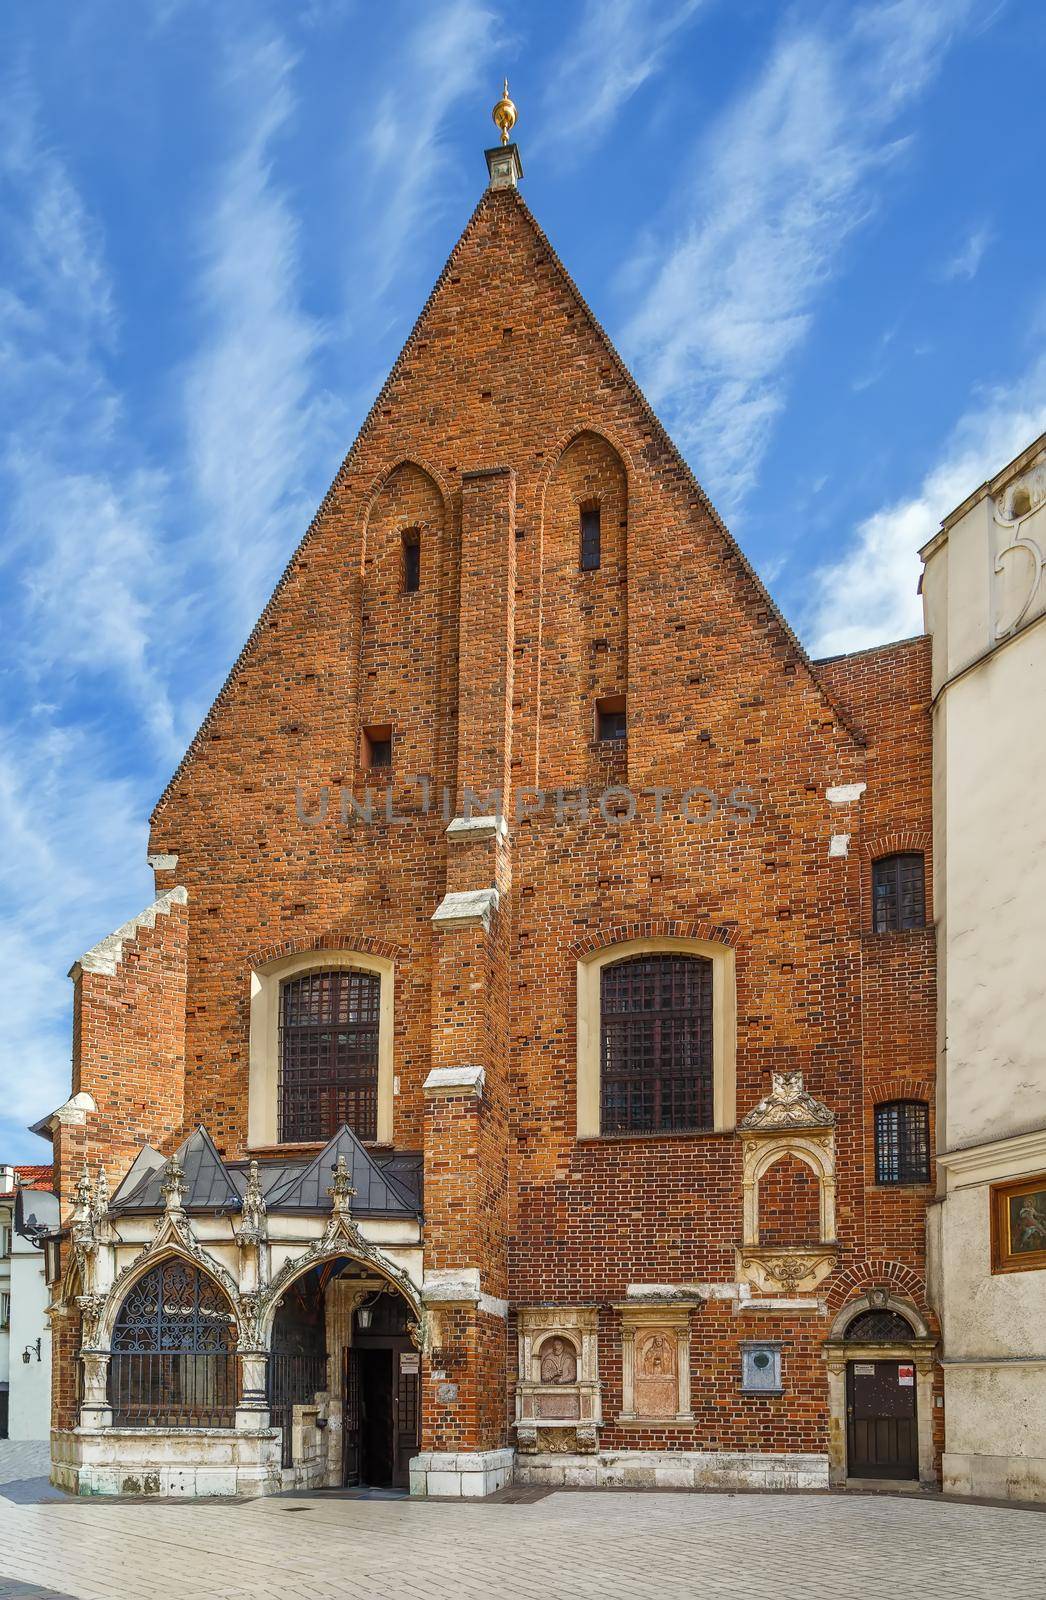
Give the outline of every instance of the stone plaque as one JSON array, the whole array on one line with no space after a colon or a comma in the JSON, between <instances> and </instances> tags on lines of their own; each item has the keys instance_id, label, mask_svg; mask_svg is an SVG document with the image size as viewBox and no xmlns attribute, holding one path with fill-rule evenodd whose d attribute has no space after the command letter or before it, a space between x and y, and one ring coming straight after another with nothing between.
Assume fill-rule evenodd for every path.
<instances>
[{"instance_id":1,"label":"stone plaque","mask_svg":"<svg viewBox=\"0 0 1046 1600\"><path fill-rule=\"evenodd\" d=\"M634 1384L635 1410L638 1415L651 1418L675 1417L678 1410L678 1386L676 1336L671 1328L655 1328L645 1330L636 1336Z\"/></svg>"},{"instance_id":2,"label":"stone plaque","mask_svg":"<svg viewBox=\"0 0 1046 1600\"><path fill-rule=\"evenodd\" d=\"M576 1419L580 1417L579 1397L576 1391L565 1389L562 1394L538 1393L535 1398L536 1404L536 1415L543 1419Z\"/></svg>"}]
</instances>

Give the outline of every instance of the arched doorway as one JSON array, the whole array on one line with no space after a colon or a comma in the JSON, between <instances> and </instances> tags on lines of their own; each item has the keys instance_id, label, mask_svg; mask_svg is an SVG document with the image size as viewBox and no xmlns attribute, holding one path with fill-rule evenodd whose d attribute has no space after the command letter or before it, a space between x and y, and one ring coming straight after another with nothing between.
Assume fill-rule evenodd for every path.
<instances>
[{"instance_id":1,"label":"arched doorway","mask_svg":"<svg viewBox=\"0 0 1046 1600\"><path fill-rule=\"evenodd\" d=\"M918 1479L918 1446L914 1357L899 1359L892 1353L895 1347L911 1343L915 1333L904 1315L892 1309L873 1309L860 1313L847 1327L844 1341L856 1351L860 1346L860 1358L847 1361L847 1465L850 1478Z\"/></svg>"},{"instance_id":2,"label":"arched doorway","mask_svg":"<svg viewBox=\"0 0 1046 1600\"><path fill-rule=\"evenodd\" d=\"M409 1308L401 1295L390 1287L360 1301L354 1312L351 1344L345 1351L344 1483L404 1489L409 1487L409 1462L419 1447L420 1356L408 1333Z\"/></svg>"},{"instance_id":3,"label":"arched doorway","mask_svg":"<svg viewBox=\"0 0 1046 1600\"><path fill-rule=\"evenodd\" d=\"M409 1461L419 1448L419 1357L408 1330L415 1312L395 1286L352 1257L340 1256L312 1266L284 1289L273 1321L269 1362L269 1398L272 1423L283 1431L282 1465L293 1481L304 1486L409 1488Z\"/></svg>"},{"instance_id":4,"label":"arched doorway","mask_svg":"<svg viewBox=\"0 0 1046 1600\"><path fill-rule=\"evenodd\" d=\"M859 1479L917 1480L928 1487L937 1483L933 1439L934 1338L914 1304L878 1287L848 1303L837 1315L825 1348L829 1385L829 1470L833 1485Z\"/></svg>"}]
</instances>

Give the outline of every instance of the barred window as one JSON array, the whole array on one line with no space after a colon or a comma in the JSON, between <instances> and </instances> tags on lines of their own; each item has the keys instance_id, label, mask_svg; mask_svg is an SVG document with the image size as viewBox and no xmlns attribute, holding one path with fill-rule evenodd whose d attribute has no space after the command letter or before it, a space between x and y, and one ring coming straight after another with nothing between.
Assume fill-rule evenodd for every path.
<instances>
[{"instance_id":1,"label":"barred window","mask_svg":"<svg viewBox=\"0 0 1046 1600\"><path fill-rule=\"evenodd\" d=\"M603 1133L633 1132L648 1133L699 1130L713 1127L713 1053L712 962L704 958L649 953L606 965L601 971L601 1129Z\"/></svg>"},{"instance_id":2,"label":"barred window","mask_svg":"<svg viewBox=\"0 0 1046 1600\"><path fill-rule=\"evenodd\" d=\"M930 1176L929 1125L928 1105L921 1101L893 1101L875 1107L875 1140L876 1182L881 1185L921 1183L929 1182Z\"/></svg>"},{"instance_id":3,"label":"barred window","mask_svg":"<svg viewBox=\"0 0 1046 1600\"><path fill-rule=\"evenodd\" d=\"M378 974L354 968L306 974L283 983L281 990L280 1027L279 1141L306 1142L330 1139L344 1122L361 1138L374 1140L377 1130L378 1050L381 978Z\"/></svg>"},{"instance_id":4,"label":"barred window","mask_svg":"<svg viewBox=\"0 0 1046 1600\"><path fill-rule=\"evenodd\" d=\"M890 855L873 861L873 931L881 933L922 928L925 924L924 858L920 851Z\"/></svg>"},{"instance_id":5,"label":"barred window","mask_svg":"<svg viewBox=\"0 0 1046 1600\"><path fill-rule=\"evenodd\" d=\"M213 1280L179 1257L160 1261L133 1285L122 1304L113 1329L107 1392L115 1425L167 1427L233 1427L237 1395L237 1379L234 1319L228 1300Z\"/></svg>"},{"instance_id":6,"label":"barred window","mask_svg":"<svg viewBox=\"0 0 1046 1600\"><path fill-rule=\"evenodd\" d=\"M866 1311L858 1315L846 1328L845 1339L849 1342L868 1344L894 1344L910 1342L914 1336L912 1327L902 1315L890 1309Z\"/></svg>"}]
</instances>

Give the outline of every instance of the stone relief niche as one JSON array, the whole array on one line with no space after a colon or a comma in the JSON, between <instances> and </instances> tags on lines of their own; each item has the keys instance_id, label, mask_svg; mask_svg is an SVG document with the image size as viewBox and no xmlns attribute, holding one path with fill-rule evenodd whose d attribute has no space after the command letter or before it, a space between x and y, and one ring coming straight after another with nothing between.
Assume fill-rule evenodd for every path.
<instances>
[{"instance_id":1,"label":"stone relief niche","mask_svg":"<svg viewBox=\"0 0 1046 1600\"><path fill-rule=\"evenodd\" d=\"M626 1423L647 1421L689 1423L693 1421L690 1396L690 1313L701 1303L696 1300L647 1305L628 1302L617 1307L621 1318L622 1364L622 1408L618 1420Z\"/></svg>"},{"instance_id":2,"label":"stone relief niche","mask_svg":"<svg viewBox=\"0 0 1046 1600\"><path fill-rule=\"evenodd\" d=\"M742 1119L738 1129L743 1151L742 1181L743 1189L742 1245L737 1254L738 1281L749 1283L760 1294L793 1297L812 1291L836 1267L834 1113L804 1089L802 1072L773 1073L771 1092ZM788 1163L767 1179L767 1191L784 1197L794 1190L794 1236L790 1237L787 1209L783 1217L778 1206L764 1231L760 1221L760 1185L771 1169L780 1162ZM815 1201L810 1188L815 1183L817 1191Z\"/></svg>"},{"instance_id":3,"label":"stone relief niche","mask_svg":"<svg viewBox=\"0 0 1046 1600\"><path fill-rule=\"evenodd\" d=\"M1046 609L1046 583L1042 580L1046 559L1046 460L1026 466L1024 471L996 492L992 498L993 578L993 643L1006 638Z\"/></svg>"},{"instance_id":4,"label":"stone relief niche","mask_svg":"<svg viewBox=\"0 0 1046 1600\"><path fill-rule=\"evenodd\" d=\"M596 1307L542 1307L521 1309L518 1314L519 1376L516 1391L516 1432L520 1450L552 1449L595 1450L601 1415Z\"/></svg>"}]
</instances>

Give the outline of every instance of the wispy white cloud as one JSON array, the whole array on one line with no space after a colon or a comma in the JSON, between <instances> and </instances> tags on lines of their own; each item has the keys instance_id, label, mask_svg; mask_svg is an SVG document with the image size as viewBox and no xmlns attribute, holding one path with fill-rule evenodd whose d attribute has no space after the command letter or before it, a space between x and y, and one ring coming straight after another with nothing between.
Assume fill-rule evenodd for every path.
<instances>
[{"instance_id":1,"label":"wispy white cloud","mask_svg":"<svg viewBox=\"0 0 1046 1600\"><path fill-rule=\"evenodd\" d=\"M496 11L477 0L451 0L431 11L403 40L397 54L383 65L382 82L366 142L370 163L371 207L366 235L369 283L361 285L370 300L379 300L401 271L412 239L431 219L443 201L437 178L447 159L440 133L451 110L460 99L497 79L492 58L506 40ZM405 127L409 130L410 160L404 156Z\"/></svg>"},{"instance_id":2,"label":"wispy white cloud","mask_svg":"<svg viewBox=\"0 0 1046 1600\"><path fill-rule=\"evenodd\" d=\"M221 614L223 639L239 639L253 623L279 566L308 521L317 458L330 450L327 397L316 390L314 360L324 337L323 327L302 308L300 295L299 228L289 197L273 176L274 153L296 110L292 81L295 59L281 36L271 33L230 40L222 84L231 119L230 152L201 208L198 292L202 320L198 353L188 366L185 388L189 478L204 515L197 554L212 563L219 583L214 597Z\"/></svg>"},{"instance_id":3,"label":"wispy white cloud","mask_svg":"<svg viewBox=\"0 0 1046 1600\"><path fill-rule=\"evenodd\" d=\"M4 439L0 460L6 528L4 559L27 601L8 641L18 649L18 670L27 677L80 670L112 685L137 705L165 755L173 753L173 714L151 622L164 577L164 562L155 531L164 477L126 456L118 441L123 403L106 376L106 363L119 331L100 231L86 210L59 154L49 148L40 131L33 96L25 80L16 79L2 98L0 149L6 287L0 299L0 346L5 368Z\"/></svg>"},{"instance_id":4,"label":"wispy white cloud","mask_svg":"<svg viewBox=\"0 0 1046 1600\"><path fill-rule=\"evenodd\" d=\"M678 0L672 5L660 0L586 0L575 28L566 36L551 69L545 91L541 128L530 143L533 150L554 147L563 166L577 159L592 137L605 135L630 98L664 66L670 45L709 0Z\"/></svg>"},{"instance_id":5,"label":"wispy white cloud","mask_svg":"<svg viewBox=\"0 0 1046 1600\"><path fill-rule=\"evenodd\" d=\"M0 731L0 833L6 843L0 861L0 967L2 973L4 1086L0 1125L6 1152L32 1149L24 1128L63 1101L69 1093L69 1034L72 992L64 974L77 955L151 899L151 876L144 863L146 826L141 794L132 781L111 776L97 728L57 726L45 715L38 730L27 726ZM38 1159L45 1159L45 1146L39 1145Z\"/></svg>"},{"instance_id":6,"label":"wispy white cloud","mask_svg":"<svg viewBox=\"0 0 1046 1600\"><path fill-rule=\"evenodd\" d=\"M846 26L787 24L756 79L705 135L690 164L701 176L684 206L690 219L683 229L649 241L627 282L642 285L641 303L625 326L623 343L654 403L662 408L707 485L726 510L733 510L755 483L775 419L784 403L785 369L808 330L818 296L836 269L843 246L876 208L880 188L906 146L895 125L939 67L952 33L969 15L972 0L884 0L853 12Z\"/></svg>"},{"instance_id":7,"label":"wispy white cloud","mask_svg":"<svg viewBox=\"0 0 1046 1600\"><path fill-rule=\"evenodd\" d=\"M942 281L972 281L979 269L985 253L994 238L992 230L987 224L980 224L971 230L957 251L939 265L936 275Z\"/></svg>"},{"instance_id":8,"label":"wispy white cloud","mask_svg":"<svg viewBox=\"0 0 1046 1600\"><path fill-rule=\"evenodd\" d=\"M921 567L917 550L935 534L943 518L980 484L1006 464L1046 428L1046 358L1040 358L1018 382L988 390L960 419L937 460L911 495L894 500L861 521L847 541L843 555L813 572L813 602L803 631L815 656L835 655L922 632L922 607L916 591Z\"/></svg>"}]
</instances>

